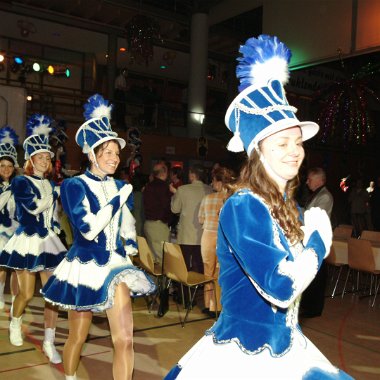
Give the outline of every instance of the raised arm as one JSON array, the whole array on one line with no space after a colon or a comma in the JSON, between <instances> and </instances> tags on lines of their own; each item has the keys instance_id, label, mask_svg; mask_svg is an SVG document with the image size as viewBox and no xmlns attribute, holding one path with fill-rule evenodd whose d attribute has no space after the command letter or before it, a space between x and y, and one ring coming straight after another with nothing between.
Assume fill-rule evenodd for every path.
<instances>
[{"instance_id":1,"label":"raised arm","mask_svg":"<svg viewBox=\"0 0 380 380\"><path fill-rule=\"evenodd\" d=\"M234 254L251 281L262 297L279 307L286 308L299 296L315 276L325 254L325 248L322 240L316 231L311 235L307 245L298 255L293 256L285 239L280 236L279 230L271 218L268 210L260 200L254 197L252 193L247 192L229 199L223 207L220 217L220 229L227 241L232 254Z\"/></svg>"},{"instance_id":2,"label":"raised arm","mask_svg":"<svg viewBox=\"0 0 380 380\"><path fill-rule=\"evenodd\" d=\"M85 239L92 240L107 226L114 215L126 202L132 190L132 185L124 185L115 196L102 208L96 213L92 213L88 199L86 195L86 185L78 178L74 178L63 182L61 192L62 205L71 222L81 233Z\"/></svg>"},{"instance_id":3,"label":"raised arm","mask_svg":"<svg viewBox=\"0 0 380 380\"><path fill-rule=\"evenodd\" d=\"M54 189L51 195L44 197L41 199L38 198L32 185L28 179L24 176L18 176L13 179L11 187L13 193L17 204L21 204L24 209L29 213L33 215L36 215L51 207L54 201L58 198L59 194L59 190Z\"/></svg>"}]
</instances>

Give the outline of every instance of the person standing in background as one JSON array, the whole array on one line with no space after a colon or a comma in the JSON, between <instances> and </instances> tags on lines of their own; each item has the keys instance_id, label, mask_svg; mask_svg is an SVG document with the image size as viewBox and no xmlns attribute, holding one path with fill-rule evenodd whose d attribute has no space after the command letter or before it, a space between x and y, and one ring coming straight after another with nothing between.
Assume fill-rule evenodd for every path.
<instances>
[{"instance_id":1,"label":"person standing in background","mask_svg":"<svg viewBox=\"0 0 380 380\"><path fill-rule=\"evenodd\" d=\"M311 318L321 316L324 307L325 299L325 293L327 282L327 265L324 259L321 266L313 281L309 285L302 295L300 315L301 318ZM316 167L308 170L306 183L311 193L305 205L305 210L309 210L313 207L318 207L325 210L331 221L332 210L334 201L332 195L326 186L326 173L321 167Z\"/></svg>"},{"instance_id":2,"label":"person standing in background","mask_svg":"<svg viewBox=\"0 0 380 380\"><path fill-rule=\"evenodd\" d=\"M132 178L131 183L133 187L133 191L134 205L132 210L132 214L135 218L135 222L136 232L137 236L144 236L144 229L145 217L143 199L143 190L145 186L148 181L148 177L137 171Z\"/></svg>"},{"instance_id":3,"label":"person standing in background","mask_svg":"<svg viewBox=\"0 0 380 380\"><path fill-rule=\"evenodd\" d=\"M181 246L188 269L203 273L203 266L200 249L202 231L202 227L198 219L199 207L204 196L212 192L212 188L204 183L205 177L205 170L202 165L195 164L189 168L189 184L183 185L177 189L172 185L170 185L170 191L174 194L171 200L171 211L176 214L179 214L179 218L177 238L177 243Z\"/></svg>"},{"instance_id":4,"label":"person standing in background","mask_svg":"<svg viewBox=\"0 0 380 380\"><path fill-rule=\"evenodd\" d=\"M370 215L369 206L370 197L364 186L362 179L358 178L355 184L352 188L349 194L348 199L350 205L351 219L353 227L353 236L358 238L363 230L368 230L370 227L368 219Z\"/></svg>"},{"instance_id":5,"label":"person standing in background","mask_svg":"<svg viewBox=\"0 0 380 380\"><path fill-rule=\"evenodd\" d=\"M228 196L230 195L229 184L235 179L232 170L220 166L212 171L212 187L214 192L205 196L202 200L198 215L199 222L202 224L203 230L201 241L201 252L204 269L204 275L215 278L218 278L218 271L216 251L217 234L220 210ZM215 318L216 311L220 312L220 300L217 298L218 305L215 305L214 289L212 284L205 284L204 289L204 299L205 307L201 312Z\"/></svg>"},{"instance_id":6,"label":"person standing in background","mask_svg":"<svg viewBox=\"0 0 380 380\"><path fill-rule=\"evenodd\" d=\"M126 93L128 88L127 83L128 70L126 68L122 68L115 80L114 91L114 96L115 106L114 110L115 120L117 127L124 130L127 130L125 119L126 113Z\"/></svg>"},{"instance_id":7,"label":"person standing in background","mask_svg":"<svg viewBox=\"0 0 380 380\"><path fill-rule=\"evenodd\" d=\"M14 130L8 126L6 126L0 129L0 255L7 241L13 236L16 229L19 224L15 218L16 207L14 197L11 191L11 183L16 174L16 168L18 168L17 155L15 146L18 144L18 137ZM0 267L0 310L4 309L5 306L4 291L7 272L7 269ZM18 285L16 273L12 270L10 281L10 289L12 297L12 303L18 291Z\"/></svg>"},{"instance_id":8,"label":"person standing in background","mask_svg":"<svg viewBox=\"0 0 380 380\"><path fill-rule=\"evenodd\" d=\"M380 176L378 176L375 182L374 190L371 194L370 202L371 212L372 221L374 230L376 231L380 231Z\"/></svg>"},{"instance_id":9,"label":"person standing in background","mask_svg":"<svg viewBox=\"0 0 380 380\"><path fill-rule=\"evenodd\" d=\"M170 207L172 194L169 189L169 186L167 182L168 174L168 169L164 163L156 163L153 168L153 180L147 183L143 191L143 199L145 219L144 226L144 233L148 243L154 255L155 262L162 265L162 254L163 248L162 241L170 241L170 231L169 226L172 221L172 213Z\"/></svg>"},{"instance_id":10,"label":"person standing in background","mask_svg":"<svg viewBox=\"0 0 380 380\"><path fill-rule=\"evenodd\" d=\"M170 184L176 189L177 189L184 184L183 179L183 172L182 168L178 166L175 166L170 168Z\"/></svg>"}]
</instances>

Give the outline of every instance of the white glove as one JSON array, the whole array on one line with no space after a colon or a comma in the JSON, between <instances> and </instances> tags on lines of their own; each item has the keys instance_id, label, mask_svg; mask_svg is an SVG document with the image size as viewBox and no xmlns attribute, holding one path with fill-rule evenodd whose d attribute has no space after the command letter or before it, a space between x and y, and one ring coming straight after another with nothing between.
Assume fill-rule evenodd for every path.
<instances>
[{"instance_id":1,"label":"white glove","mask_svg":"<svg viewBox=\"0 0 380 380\"><path fill-rule=\"evenodd\" d=\"M126 184L128 185L124 185L119 191L120 199L120 203L123 204L126 202L133 189L133 188L131 184Z\"/></svg>"},{"instance_id":2,"label":"white glove","mask_svg":"<svg viewBox=\"0 0 380 380\"><path fill-rule=\"evenodd\" d=\"M304 216L304 225L302 229L304 233L304 241L303 239L304 246L306 246L312 233L317 230L326 248L325 258L329 255L332 242L332 236L333 234L330 220L325 210L318 207L313 207L310 209L305 211Z\"/></svg>"}]
</instances>

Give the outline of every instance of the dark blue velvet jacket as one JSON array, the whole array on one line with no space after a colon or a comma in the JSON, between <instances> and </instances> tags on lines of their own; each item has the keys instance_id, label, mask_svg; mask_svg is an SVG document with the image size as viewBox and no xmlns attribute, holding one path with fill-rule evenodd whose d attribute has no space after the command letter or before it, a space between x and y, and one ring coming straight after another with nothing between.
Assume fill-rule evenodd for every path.
<instances>
[{"instance_id":1,"label":"dark blue velvet jacket","mask_svg":"<svg viewBox=\"0 0 380 380\"><path fill-rule=\"evenodd\" d=\"M219 280L222 290L222 312L218 320L206 334L213 334L214 341L221 343L235 341L245 353L254 354L268 348L272 356L280 356L286 353L291 347L295 329L299 329L298 320L298 307L301 294L314 277L321 264L325 254L325 248L319 233L315 231L304 248L300 242L297 246L291 247L281 228L272 217L268 208L261 199L248 190L241 190L228 199L221 211L218 234L217 253L220 266Z\"/></svg>"},{"instance_id":2,"label":"dark blue velvet jacket","mask_svg":"<svg viewBox=\"0 0 380 380\"><path fill-rule=\"evenodd\" d=\"M16 218L20 224L17 229L17 233L24 232L30 236L36 233L41 237L46 237L49 228L59 233L59 224L56 218L55 209L57 199L59 195L55 189L52 181L33 175L31 176L17 176L12 180L11 189L15 199L16 205Z\"/></svg>"},{"instance_id":3,"label":"dark blue velvet jacket","mask_svg":"<svg viewBox=\"0 0 380 380\"><path fill-rule=\"evenodd\" d=\"M113 251L124 257L129 253L133 254L136 249L136 243L134 238L135 232L134 226L129 229L129 227L124 235L126 246L121 238L123 229L122 227L123 215L122 211L123 205L120 198L119 191L122 187L126 185L125 182L108 177L102 178L95 175L88 171L83 175L64 180L61 187L61 197L63 207L68 216L73 228L74 242L67 254L67 259L70 260L77 258L82 262L87 262L94 259L98 265L105 265L108 261L110 256L110 252ZM125 211L130 214L128 209L133 207L133 195L131 194L128 198ZM128 236L128 230L133 234ZM126 249L131 251L126 253ZM133 217L129 215L134 221Z\"/></svg>"}]
</instances>

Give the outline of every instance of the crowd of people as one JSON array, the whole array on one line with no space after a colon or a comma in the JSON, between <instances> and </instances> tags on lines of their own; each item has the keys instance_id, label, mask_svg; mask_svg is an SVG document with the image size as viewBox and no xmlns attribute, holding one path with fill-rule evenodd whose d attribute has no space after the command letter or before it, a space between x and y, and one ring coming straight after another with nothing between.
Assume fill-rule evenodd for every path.
<instances>
[{"instance_id":1,"label":"crowd of people","mask_svg":"<svg viewBox=\"0 0 380 380\"><path fill-rule=\"evenodd\" d=\"M40 292L45 301L43 351L51 363L63 363L66 380L75 380L81 352L90 328L94 311L105 313L108 319L114 348L113 379L132 379L134 362L132 297L151 295L157 291L155 283L144 271L133 265L130 256L138 254L137 235L145 236L156 264L163 265L163 241L174 241L180 244L188 269L218 279L219 286L204 285L202 312L211 317L219 316L216 322L164 379L247 378L247 374L259 373L261 378L302 379L352 379L348 375L333 366L303 334L298 321L299 309L301 318L322 315L327 272L324 259L329 255L332 238L331 220L334 200L326 185L326 171L319 167L308 168L305 184L309 192L300 209L296 200L300 169L305 156L303 142L318 133L319 126L312 122L300 122L295 115L295 109L288 104L283 87L285 81L278 78L275 72L248 70L246 66L262 65L275 56L287 72L289 49L275 37L261 36L243 45L237 71L240 82L240 92L226 112L226 126L234 134L227 148L233 152L246 151L247 159L241 170L223 162L207 169L199 164L189 165L188 169L160 160L153 163L150 175L143 176L138 171L129 180L117 178L121 150L127 145L111 128L111 105L99 94L90 97L84 107L85 122L78 128L75 138L89 165L79 175L66 179L58 186L52 180L54 155L49 138L52 120L44 115L32 115L27 122L27 137L23 143L25 163L23 173L16 176L18 137L9 125L0 131L0 309L4 308L5 274L10 273L10 290L12 297L8 337L13 346L23 346L22 320L25 309L35 293L37 273L43 286ZM379 183L367 191L358 180L349 197L352 219L357 234L371 223L378 229L378 219L369 217L368 204L379 204ZM54 346L58 309L67 310L69 330L62 357ZM69 244L61 241L60 215L66 215L72 234ZM263 63L256 53L264 49L266 53ZM357 205L361 202L367 207L363 213Z\"/></svg>"}]
</instances>

